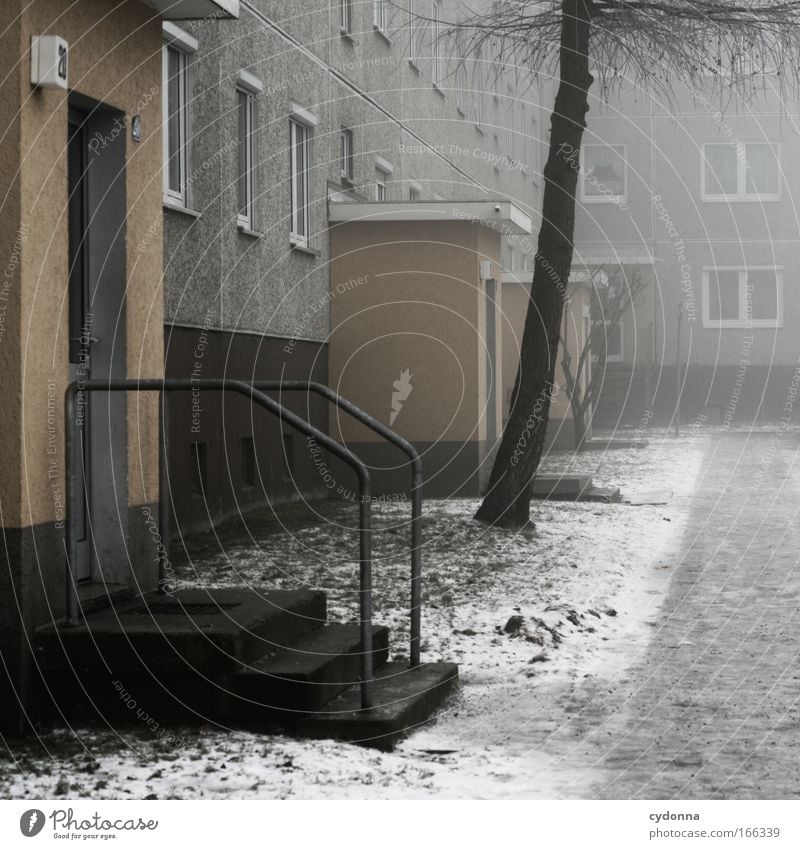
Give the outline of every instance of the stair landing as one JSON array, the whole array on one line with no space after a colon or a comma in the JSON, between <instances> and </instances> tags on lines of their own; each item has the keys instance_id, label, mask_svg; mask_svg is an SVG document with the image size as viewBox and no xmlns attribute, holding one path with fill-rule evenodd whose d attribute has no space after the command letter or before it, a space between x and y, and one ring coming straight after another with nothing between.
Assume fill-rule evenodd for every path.
<instances>
[{"instance_id":1,"label":"stair landing","mask_svg":"<svg viewBox=\"0 0 800 849\"><path fill-rule=\"evenodd\" d=\"M360 709L360 625L326 622L326 595L316 591L257 591L251 588L181 590L173 595L152 593L88 614L75 625L55 624L37 631L36 652L42 676L60 714L86 720L95 717L121 724L137 721L129 700L161 722L198 721L270 732L279 727L302 736L335 738L387 749L431 716L457 684L457 666L450 663L423 664L411 670L406 663L389 663L389 631L380 624L373 627L374 709Z\"/></svg>"}]
</instances>

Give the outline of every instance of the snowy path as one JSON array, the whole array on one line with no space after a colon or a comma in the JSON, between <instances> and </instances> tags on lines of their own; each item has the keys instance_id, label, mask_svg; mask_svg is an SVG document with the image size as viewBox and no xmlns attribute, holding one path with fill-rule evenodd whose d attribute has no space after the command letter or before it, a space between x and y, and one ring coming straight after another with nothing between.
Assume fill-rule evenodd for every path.
<instances>
[{"instance_id":1,"label":"snowy path","mask_svg":"<svg viewBox=\"0 0 800 849\"><path fill-rule=\"evenodd\" d=\"M800 531L794 524L800 481L796 460L798 432L659 436L646 451L552 457L550 471L591 472L599 484L620 484L627 495L654 489L672 493L665 503L652 505L545 504L539 508L535 535L490 532L471 522L472 502L429 502L426 508L425 657L458 660L461 670L461 692L434 723L415 732L391 755L335 744L215 729L176 729L184 743L176 752L154 742L145 729L127 729L122 738L94 729L76 729L74 736L54 731L45 739L53 758L27 757L7 773L3 796L61 795L118 798L558 798L783 797L795 793L800 766L800 686L795 635L800 611L800 579L795 568ZM213 554L213 544L190 568L213 584L264 574L266 557L275 562L269 585L313 585L330 591L334 617L348 618L353 598L339 591L350 504L330 507L324 522L268 534ZM395 651L403 651L406 623L403 506L382 514L379 613L396 630ZM502 632L505 621L518 613L526 624L514 637ZM554 644L549 627L564 637ZM548 660L531 663L542 652Z\"/></svg>"}]
</instances>

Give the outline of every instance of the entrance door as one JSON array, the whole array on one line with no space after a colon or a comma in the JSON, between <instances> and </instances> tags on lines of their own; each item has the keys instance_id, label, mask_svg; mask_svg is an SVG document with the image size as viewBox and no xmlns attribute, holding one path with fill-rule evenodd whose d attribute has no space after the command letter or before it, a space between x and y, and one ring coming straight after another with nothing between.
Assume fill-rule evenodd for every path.
<instances>
[{"instance_id":1,"label":"entrance door","mask_svg":"<svg viewBox=\"0 0 800 849\"><path fill-rule=\"evenodd\" d=\"M113 108L72 91L70 95L67 138L68 169L69 301L69 377L74 382L111 380L127 376L126 307L126 134L118 131L126 116ZM81 464L78 470L81 497L73 507L78 541L78 560L72 567L78 580L120 584L130 582L128 541L127 400L123 393L111 392L79 393L75 426ZM91 143L95 139L103 139L103 145Z\"/></svg>"},{"instance_id":2,"label":"entrance door","mask_svg":"<svg viewBox=\"0 0 800 849\"><path fill-rule=\"evenodd\" d=\"M69 269L69 366L71 382L88 380L91 375L91 347L93 340L90 304L88 225L88 159L87 114L71 108L69 112L68 137L68 193ZM77 432L81 466L79 470L80 492L78 503L74 505L78 560L73 569L78 580L89 580L92 576L92 564L89 528L89 483L91 479L91 450L88 393L81 393L78 400Z\"/></svg>"}]
</instances>

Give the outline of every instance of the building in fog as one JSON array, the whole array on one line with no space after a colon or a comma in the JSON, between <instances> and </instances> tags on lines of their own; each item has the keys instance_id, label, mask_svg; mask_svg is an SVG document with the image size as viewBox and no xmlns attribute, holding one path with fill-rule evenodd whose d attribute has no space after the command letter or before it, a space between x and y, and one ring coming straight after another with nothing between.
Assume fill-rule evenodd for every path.
<instances>
[{"instance_id":1,"label":"building in fog","mask_svg":"<svg viewBox=\"0 0 800 849\"><path fill-rule=\"evenodd\" d=\"M795 104L782 100L768 78L756 77L751 100L737 100L700 90L678 92L669 103L629 89L605 102L593 101L582 153L583 172L576 229L576 263L644 276L651 284L646 298L627 315L620 331L610 333L603 386L595 414L595 425L640 427L653 420L666 422L675 414L678 381L681 386L680 416L683 422L734 424L759 419L779 420L792 385L800 351L794 329L800 319L800 302L791 283L800 266L800 235L792 188L797 182L799 140Z\"/></svg>"}]
</instances>

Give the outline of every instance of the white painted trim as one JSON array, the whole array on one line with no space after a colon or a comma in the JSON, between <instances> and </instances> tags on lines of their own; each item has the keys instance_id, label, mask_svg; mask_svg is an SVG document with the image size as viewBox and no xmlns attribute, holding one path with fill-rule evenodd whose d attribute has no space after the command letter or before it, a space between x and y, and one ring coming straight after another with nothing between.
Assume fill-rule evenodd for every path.
<instances>
[{"instance_id":1,"label":"white painted trim","mask_svg":"<svg viewBox=\"0 0 800 849\"><path fill-rule=\"evenodd\" d=\"M291 102L289 112L289 117L300 123L312 128L317 127L318 121L316 115L306 108L301 106L295 102Z\"/></svg>"},{"instance_id":2,"label":"white painted trim","mask_svg":"<svg viewBox=\"0 0 800 849\"><path fill-rule=\"evenodd\" d=\"M236 74L236 86L249 92L255 94L260 94L264 88L263 82L251 73L242 69Z\"/></svg>"},{"instance_id":3,"label":"white painted trim","mask_svg":"<svg viewBox=\"0 0 800 849\"><path fill-rule=\"evenodd\" d=\"M394 167L392 163L380 156L374 156L375 167L385 174L390 175L394 174Z\"/></svg>"},{"instance_id":4,"label":"white painted trim","mask_svg":"<svg viewBox=\"0 0 800 849\"><path fill-rule=\"evenodd\" d=\"M174 24L168 21L162 21L162 33L164 42L170 46L173 46L182 51L189 54L196 53L199 48L199 44L198 40L188 33Z\"/></svg>"},{"instance_id":5,"label":"white painted trim","mask_svg":"<svg viewBox=\"0 0 800 849\"><path fill-rule=\"evenodd\" d=\"M453 202L420 200L422 201L334 203L329 204L328 215L330 223L342 223L351 221L374 222L413 221L462 221L469 224L479 224L500 232L504 235L529 235L533 232L531 218L509 201L487 201Z\"/></svg>"}]
</instances>

